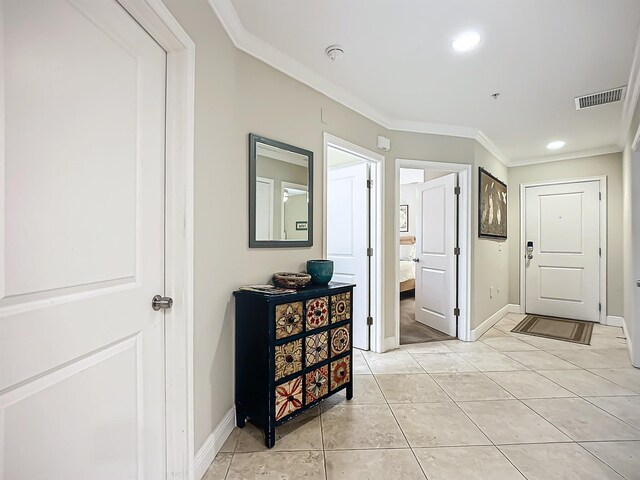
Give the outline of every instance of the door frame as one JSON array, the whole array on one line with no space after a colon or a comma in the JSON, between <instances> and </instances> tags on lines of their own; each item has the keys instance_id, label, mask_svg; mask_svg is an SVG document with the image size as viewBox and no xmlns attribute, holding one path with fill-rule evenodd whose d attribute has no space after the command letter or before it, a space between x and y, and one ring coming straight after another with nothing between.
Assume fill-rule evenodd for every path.
<instances>
[{"instance_id":1,"label":"door frame","mask_svg":"<svg viewBox=\"0 0 640 480\"><path fill-rule=\"evenodd\" d=\"M385 157L378 153L369 150L330 134L324 131L323 136L323 212L323 257L327 259L327 201L328 179L328 148L332 147L361 158L369 164L371 177L373 184L371 190L370 215L371 245L373 252L371 263L372 267L370 273L373 323L371 327L369 347L372 351L380 353L384 351L383 322L383 285L384 279L382 273L382 232L384 224L384 181L383 168Z\"/></svg>"},{"instance_id":2,"label":"door frame","mask_svg":"<svg viewBox=\"0 0 640 480\"><path fill-rule=\"evenodd\" d=\"M265 177L256 176L256 183L261 182L269 185L270 198L269 205L269 211L270 233L270 240L274 240L273 235L274 237L274 203L275 187L275 183L274 179L269 178ZM257 195L257 187L256 189L256 197Z\"/></svg>"},{"instance_id":3,"label":"door frame","mask_svg":"<svg viewBox=\"0 0 640 480\"><path fill-rule=\"evenodd\" d=\"M603 253L599 258L599 286L601 309L599 313L599 323L607 326L607 257L608 253L607 246L607 175L602 176L584 177L580 178L535 182L520 184L520 260L519 264L520 272L520 287L519 291L520 299L520 307L522 312L526 314L526 269L525 260L526 200L526 189L528 188L598 181L602 198L599 204L599 221L600 247Z\"/></svg>"},{"instance_id":4,"label":"door frame","mask_svg":"<svg viewBox=\"0 0 640 480\"><path fill-rule=\"evenodd\" d=\"M165 295L174 298L173 308L165 311L165 376L166 448L167 478L193 479L194 449L193 382L193 287L194 265L193 253L194 233L194 143L195 87L195 44L161 0L116 0L166 52L165 189Z\"/></svg>"},{"instance_id":5,"label":"door frame","mask_svg":"<svg viewBox=\"0 0 640 480\"><path fill-rule=\"evenodd\" d=\"M388 349L400 347L400 295L399 274L399 245L400 241L399 220L400 192L400 168L415 168L446 171L453 173L458 173L458 180L460 188L460 193L458 209L458 239L460 251L457 282L458 294L458 307L460 311L457 328L459 339L463 341L472 341L470 319L472 314L471 291L471 261L472 257L471 242L471 204L472 200L471 189L472 166L468 164L447 163L434 161L416 160L397 158L395 168L395 180L396 188L394 218L394 259L395 263L394 308L395 336L393 345L388 345Z\"/></svg>"}]
</instances>

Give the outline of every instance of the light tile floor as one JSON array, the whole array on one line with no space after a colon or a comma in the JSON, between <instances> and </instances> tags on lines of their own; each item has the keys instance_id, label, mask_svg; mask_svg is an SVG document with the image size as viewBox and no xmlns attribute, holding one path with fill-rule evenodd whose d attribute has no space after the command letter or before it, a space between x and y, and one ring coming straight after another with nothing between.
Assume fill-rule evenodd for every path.
<instances>
[{"instance_id":1,"label":"light tile floor","mask_svg":"<svg viewBox=\"0 0 640 480\"><path fill-rule=\"evenodd\" d=\"M477 342L465 343L456 340L404 346L386 354L354 351L354 400L347 402L343 392L277 429L276 447L266 450L260 430L248 423L244 429L235 429L205 475L205 480L259 479L384 480L407 479L450 480L603 480L614 479L640 480L640 370L631 367L621 328L595 325L592 346L584 346L509 332L524 316L509 313Z\"/></svg>"}]
</instances>

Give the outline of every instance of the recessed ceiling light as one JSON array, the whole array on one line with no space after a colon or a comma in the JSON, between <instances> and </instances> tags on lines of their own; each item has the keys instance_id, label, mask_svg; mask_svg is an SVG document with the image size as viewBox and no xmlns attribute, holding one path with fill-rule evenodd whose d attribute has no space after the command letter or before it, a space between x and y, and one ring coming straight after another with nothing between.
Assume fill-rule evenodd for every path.
<instances>
[{"instance_id":1,"label":"recessed ceiling light","mask_svg":"<svg viewBox=\"0 0 640 480\"><path fill-rule=\"evenodd\" d=\"M548 149L551 150L557 150L565 146L565 142L563 141L551 141L547 146Z\"/></svg>"},{"instance_id":2,"label":"recessed ceiling light","mask_svg":"<svg viewBox=\"0 0 640 480\"><path fill-rule=\"evenodd\" d=\"M456 51L461 52L466 52L471 50L478 46L480 42L481 37L477 32L473 31L469 31L461 34L454 39L452 46Z\"/></svg>"}]
</instances>

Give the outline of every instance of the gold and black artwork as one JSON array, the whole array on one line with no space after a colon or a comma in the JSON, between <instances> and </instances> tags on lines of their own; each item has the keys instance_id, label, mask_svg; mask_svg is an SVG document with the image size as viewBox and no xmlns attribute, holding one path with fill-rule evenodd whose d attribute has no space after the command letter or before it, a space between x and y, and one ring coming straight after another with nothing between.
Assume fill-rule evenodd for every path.
<instances>
[{"instance_id":1,"label":"gold and black artwork","mask_svg":"<svg viewBox=\"0 0 640 480\"><path fill-rule=\"evenodd\" d=\"M479 237L507 238L507 185L482 168L479 169Z\"/></svg>"}]
</instances>

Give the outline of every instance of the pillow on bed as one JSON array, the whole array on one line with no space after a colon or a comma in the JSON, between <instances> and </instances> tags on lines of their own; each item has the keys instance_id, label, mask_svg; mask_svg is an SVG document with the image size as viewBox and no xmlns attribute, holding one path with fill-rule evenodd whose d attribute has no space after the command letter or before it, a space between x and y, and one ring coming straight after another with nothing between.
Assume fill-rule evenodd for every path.
<instances>
[{"instance_id":1,"label":"pillow on bed","mask_svg":"<svg viewBox=\"0 0 640 480\"><path fill-rule=\"evenodd\" d=\"M415 244L411 244L413 245L400 245L400 260L412 260L415 258L416 250Z\"/></svg>"}]
</instances>

